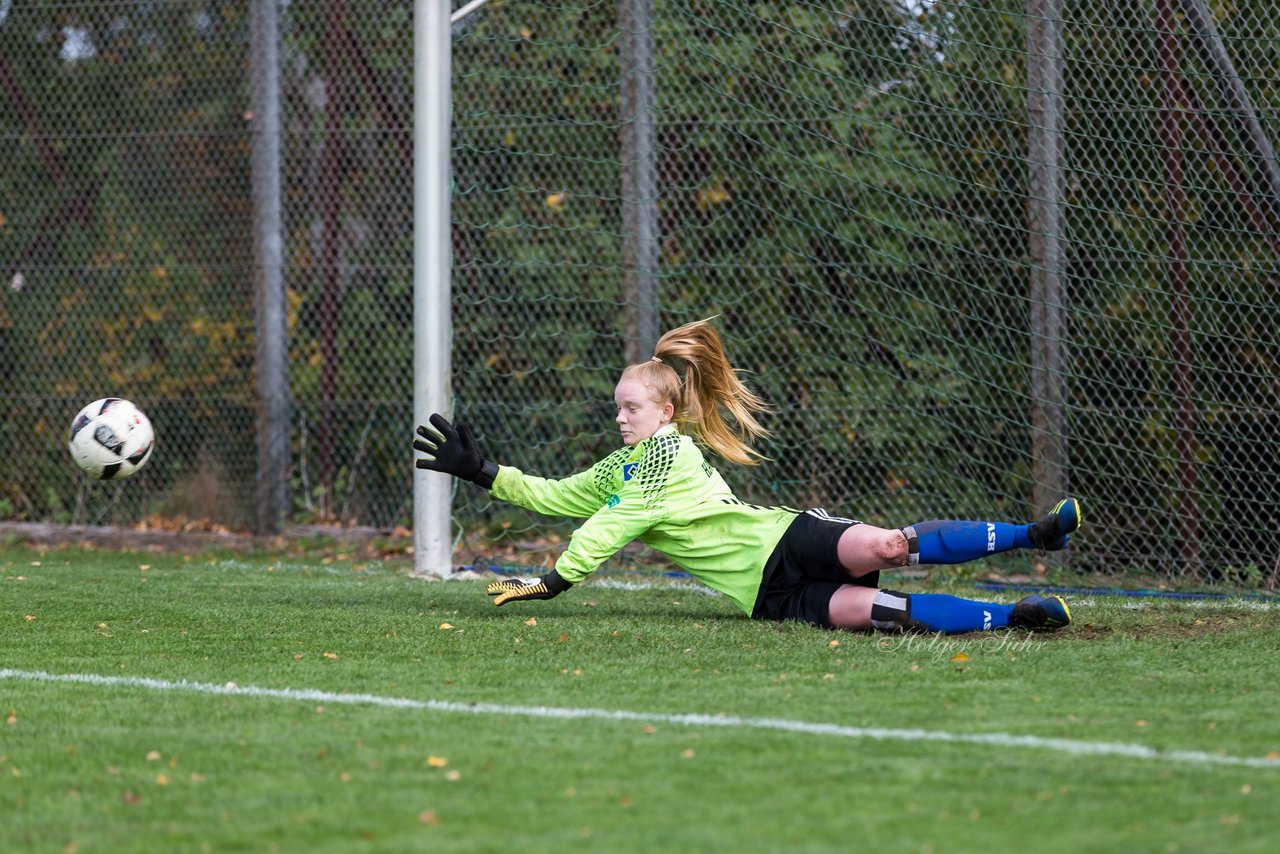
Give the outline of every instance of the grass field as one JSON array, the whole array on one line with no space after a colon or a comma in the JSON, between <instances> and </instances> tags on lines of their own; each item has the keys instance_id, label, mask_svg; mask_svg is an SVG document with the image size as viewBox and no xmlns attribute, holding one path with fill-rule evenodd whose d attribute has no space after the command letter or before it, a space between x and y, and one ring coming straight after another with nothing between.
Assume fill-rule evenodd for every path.
<instances>
[{"instance_id":1,"label":"grass field","mask_svg":"<svg viewBox=\"0 0 1280 854\"><path fill-rule=\"evenodd\" d=\"M1093 596L1072 601L1075 625L1059 633L940 638L857 635L748 621L725 598L661 578L638 590L593 581L554 600L492 608L479 581L422 582L389 565L274 557L176 556L9 547L0 551L0 851L824 851L828 850L1273 851L1280 842L1280 610L1274 602L1139 600Z\"/></svg>"}]
</instances>

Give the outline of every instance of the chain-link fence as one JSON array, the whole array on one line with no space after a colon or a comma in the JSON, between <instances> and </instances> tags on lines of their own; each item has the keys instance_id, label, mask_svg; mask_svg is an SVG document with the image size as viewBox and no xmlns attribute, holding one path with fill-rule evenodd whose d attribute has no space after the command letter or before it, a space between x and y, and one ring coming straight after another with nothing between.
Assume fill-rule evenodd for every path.
<instances>
[{"instance_id":1,"label":"chain-link fence","mask_svg":"<svg viewBox=\"0 0 1280 854\"><path fill-rule=\"evenodd\" d=\"M735 361L774 405L765 466L721 469L745 500L824 507L886 525L937 517L1029 518L1064 491L1082 496L1087 516L1072 568L1270 584L1280 575L1280 340L1280 168L1276 156L1280 26L1259 8L1190 0L950 3L667 0L556 4L492 0L454 25L454 395L493 456L541 475L567 475L615 446L610 395L632 338L715 313ZM5 518L128 522L148 515L209 517L237 528L254 524L254 327L247 2L8 3L0 0L0 277L0 371L6 393L0 507ZM406 442L412 420L412 24L409 4L378 0L334 0L281 6L293 513L387 527L408 522L411 494ZM161 448L136 481L98 487L74 474L64 448L65 423L83 402L110 392L133 398L154 416ZM454 513L469 548L514 547L556 527L462 489Z\"/></svg>"}]
</instances>

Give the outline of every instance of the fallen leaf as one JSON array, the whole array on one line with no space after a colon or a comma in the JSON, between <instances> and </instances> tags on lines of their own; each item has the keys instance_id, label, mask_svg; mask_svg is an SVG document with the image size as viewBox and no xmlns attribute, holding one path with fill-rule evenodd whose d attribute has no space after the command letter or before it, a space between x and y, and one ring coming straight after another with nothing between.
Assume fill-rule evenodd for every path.
<instances>
[{"instance_id":1,"label":"fallen leaf","mask_svg":"<svg viewBox=\"0 0 1280 854\"><path fill-rule=\"evenodd\" d=\"M11 725L16 724L17 720L16 710L11 710L6 718L6 724Z\"/></svg>"},{"instance_id":2,"label":"fallen leaf","mask_svg":"<svg viewBox=\"0 0 1280 854\"><path fill-rule=\"evenodd\" d=\"M455 627L451 624L446 622L439 625L439 630L450 630Z\"/></svg>"},{"instance_id":3,"label":"fallen leaf","mask_svg":"<svg viewBox=\"0 0 1280 854\"><path fill-rule=\"evenodd\" d=\"M1251 793L1252 789L1250 784L1244 784L1240 790L1241 794L1247 795Z\"/></svg>"},{"instance_id":4,"label":"fallen leaf","mask_svg":"<svg viewBox=\"0 0 1280 854\"><path fill-rule=\"evenodd\" d=\"M537 622L536 618L532 617L527 620L523 623L528 626L536 626Z\"/></svg>"},{"instance_id":5,"label":"fallen leaf","mask_svg":"<svg viewBox=\"0 0 1280 854\"><path fill-rule=\"evenodd\" d=\"M825 673L821 680L825 683L829 683L833 681L836 676L832 673Z\"/></svg>"},{"instance_id":6,"label":"fallen leaf","mask_svg":"<svg viewBox=\"0 0 1280 854\"><path fill-rule=\"evenodd\" d=\"M24 615L24 620L29 622L37 619L38 618L34 615L27 614L29 615Z\"/></svg>"},{"instance_id":7,"label":"fallen leaf","mask_svg":"<svg viewBox=\"0 0 1280 854\"><path fill-rule=\"evenodd\" d=\"M829 642L827 646L831 649L835 649L840 646L840 642L834 639Z\"/></svg>"},{"instance_id":8,"label":"fallen leaf","mask_svg":"<svg viewBox=\"0 0 1280 854\"><path fill-rule=\"evenodd\" d=\"M433 756L428 756L427 763L429 767L438 768L442 768L448 765L448 759L444 757Z\"/></svg>"},{"instance_id":9,"label":"fallen leaf","mask_svg":"<svg viewBox=\"0 0 1280 854\"><path fill-rule=\"evenodd\" d=\"M1144 727L1148 726L1148 722L1145 720L1136 720L1136 726L1140 727Z\"/></svg>"},{"instance_id":10,"label":"fallen leaf","mask_svg":"<svg viewBox=\"0 0 1280 854\"><path fill-rule=\"evenodd\" d=\"M422 824L433 826L439 826L439 819L434 810L425 810L418 814L418 821Z\"/></svg>"},{"instance_id":11,"label":"fallen leaf","mask_svg":"<svg viewBox=\"0 0 1280 854\"><path fill-rule=\"evenodd\" d=\"M169 775L162 773L156 775L155 781L157 785L166 786L170 784L170 780Z\"/></svg>"},{"instance_id":12,"label":"fallen leaf","mask_svg":"<svg viewBox=\"0 0 1280 854\"><path fill-rule=\"evenodd\" d=\"M682 759L690 759L694 757L695 753L694 749L686 749L680 754Z\"/></svg>"},{"instance_id":13,"label":"fallen leaf","mask_svg":"<svg viewBox=\"0 0 1280 854\"><path fill-rule=\"evenodd\" d=\"M146 753L146 761L157 761L162 758L162 754L158 751L153 750Z\"/></svg>"},{"instance_id":14,"label":"fallen leaf","mask_svg":"<svg viewBox=\"0 0 1280 854\"><path fill-rule=\"evenodd\" d=\"M135 805L141 802L142 798L138 795L130 790L127 790L122 796L122 803L126 805Z\"/></svg>"},{"instance_id":15,"label":"fallen leaf","mask_svg":"<svg viewBox=\"0 0 1280 854\"><path fill-rule=\"evenodd\" d=\"M568 633L559 635L559 642L566 642L570 639Z\"/></svg>"},{"instance_id":16,"label":"fallen leaf","mask_svg":"<svg viewBox=\"0 0 1280 854\"><path fill-rule=\"evenodd\" d=\"M652 734L657 732L657 728L650 724L646 724L641 730L646 734Z\"/></svg>"},{"instance_id":17,"label":"fallen leaf","mask_svg":"<svg viewBox=\"0 0 1280 854\"><path fill-rule=\"evenodd\" d=\"M963 663L969 661L970 657L964 652L959 652L948 660L954 663Z\"/></svg>"},{"instance_id":18,"label":"fallen leaf","mask_svg":"<svg viewBox=\"0 0 1280 854\"><path fill-rule=\"evenodd\" d=\"M323 652L323 658L333 660L337 660L339 656L335 653L331 652Z\"/></svg>"},{"instance_id":19,"label":"fallen leaf","mask_svg":"<svg viewBox=\"0 0 1280 854\"><path fill-rule=\"evenodd\" d=\"M460 779L462 774L457 769L452 769L446 773L445 778L450 781L456 781Z\"/></svg>"}]
</instances>

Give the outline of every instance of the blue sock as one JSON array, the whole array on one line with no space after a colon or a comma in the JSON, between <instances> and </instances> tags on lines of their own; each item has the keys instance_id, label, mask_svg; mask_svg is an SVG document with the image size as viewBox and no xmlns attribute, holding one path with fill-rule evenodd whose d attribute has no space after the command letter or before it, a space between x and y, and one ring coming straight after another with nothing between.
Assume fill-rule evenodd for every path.
<instances>
[{"instance_id":1,"label":"blue sock","mask_svg":"<svg viewBox=\"0 0 1280 854\"><path fill-rule=\"evenodd\" d=\"M930 520L902 529L908 540L910 553L908 559L909 564L951 564L962 563L1017 548L1032 548L1029 533L1032 525L1002 522Z\"/></svg>"},{"instance_id":2,"label":"blue sock","mask_svg":"<svg viewBox=\"0 0 1280 854\"><path fill-rule=\"evenodd\" d=\"M912 622L935 632L954 633L1003 628L1009 626L1009 618L1014 606L979 602L942 594L909 594L909 615Z\"/></svg>"}]
</instances>

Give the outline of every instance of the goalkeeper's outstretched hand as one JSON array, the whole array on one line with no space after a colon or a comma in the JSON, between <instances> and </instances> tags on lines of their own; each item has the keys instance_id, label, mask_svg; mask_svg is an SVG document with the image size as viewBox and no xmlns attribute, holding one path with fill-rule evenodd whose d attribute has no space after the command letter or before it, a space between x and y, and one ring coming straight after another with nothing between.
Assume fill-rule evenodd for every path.
<instances>
[{"instance_id":1,"label":"goalkeeper's outstretched hand","mask_svg":"<svg viewBox=\"0 0 1280 854\"><path fill-rule=\"evenodd\" d=\"M564 579L553 569L548 574L538 578L518 579L506 579L492 583L486 588L486 593L496 597L493 603L497 606L513 601L551 599L570 588L572 584Z\"/></svg>"},{"instance_id":2,"label":"goalkeeper's outstretched hand","mask_svg":"<svg viewBox=\"0 0 1280 854\"><path fill-rule=\"evenodd\" d=\"M440 414L434 413L430 417L431 428L421 425L416 428L417 437L413 442L413 450L429 455L424 459L415 460L416 467L446 473L475 483L487 489L491 489L498 471L498 465L492 461L484 459L468 425L460 422L456 428Z\"/></svg>"}]
</instances>

